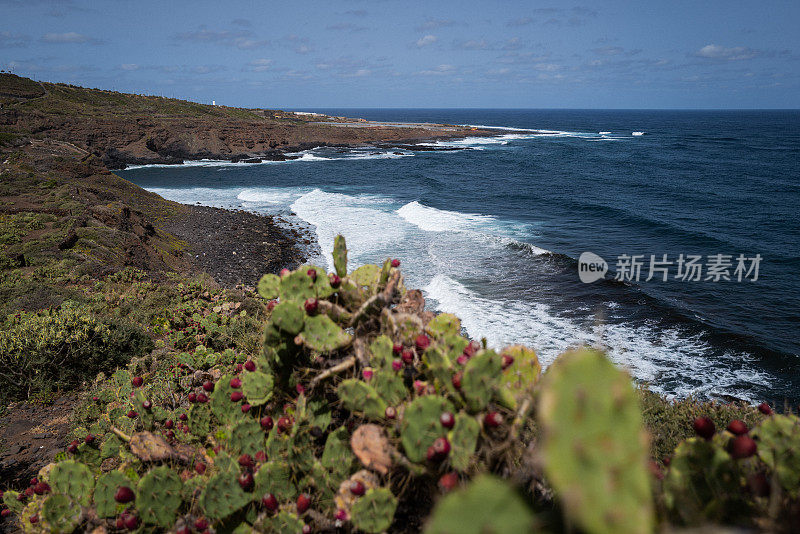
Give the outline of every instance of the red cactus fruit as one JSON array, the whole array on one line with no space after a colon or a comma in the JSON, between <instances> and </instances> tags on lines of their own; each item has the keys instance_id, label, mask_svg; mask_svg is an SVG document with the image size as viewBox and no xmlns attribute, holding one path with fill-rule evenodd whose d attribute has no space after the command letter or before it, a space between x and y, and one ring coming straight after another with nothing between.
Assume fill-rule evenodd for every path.
<instances>
[{"instance_id":1,"label":"red cactus fruit","mask_svg":"<svg viewBox=\"0 0 800 534\"><path fill-rule=\"evenodd\" d=\"M315 298L310 298L305 300L304 305L304 309L307 314L312 315L316 314L318 309L319 301Z\"/></svg>"},{"instance_id":2,"label":"red cactus fruit","mask_svg":"<svg viewBox=\"0 0 800 534\"><path fill-rule=\"evenodd\" d=\"M261 501L264 508L271 512L277 511L279 507L278 499L272 493L268 493L263 496Z\"/></svg>"},{"instance_id":3,"label":"red cactus fruit","mask_svg":"<svg viewBox=\"0 0 800 534\"><path fill-rule=\"evenodd\" d=\"M485 415L484 420L484 425L489 428L496 428L503 424L503 419L502 415L495 411L490 411Z\"/></svg>"},{"instance_id":4,"label":"red cactus fruit","mask_svg":"<svg viewBox=\"0 0 800 534\"><path fill-rule=\"evenodd\" d=\"M165 428L170 429L174 428L174 424L173 420L169 419L164 423Z\"/></svg>"},{"instance_id":5,"label":"red cactus fruit","mask_svg":"<svg viewBox=\"0 0 800 534\"><path fill-rule=\"evenodd\" d=\"M238 478L238 482L240 486L243 490L248 491L252 489L254 484L254 479L252 474L248 471L241 474Z\"/></svg>"},{"instance_id":6,"label":"red cactus fruit","mask_svg":"<svg viewBox=\"0 0 800 534\"><path fill-rule=\"evenodd\" d=\"M710 440L714 435L716 431L716 427L711 419L707 417L699 417L694 420L693 427L696 434L706 440Z\"/></svg>"},{"instance_id":7,"label":"red cactus fruit","mask_svg":"<svg viewBox=\"0 0 800 534\"><path fill-rule=\"evenodd\" d=\"M199 461L195 464L194 468L196 472L200 475L204 475L206 471L207 467L205 463Z\"/></svg>"},{"instance_id":8,"label":"red cactus fruit","mask_svg":"<svg viewBox=\"0 0 800 534\"><path fill-rule=\"evenodd\" d=\"M392 349L394 354L396 355L400 355L403 349L403 348L402 344L396 343L395 342Z\"/></svg>"},{"instance_id":9,"label":"red cactus fruit","mask_svg":"<svg viewBox=\"0 0 800 534\"><path fill-rule=\"evenodd\" d=\"M145 400L142 402L142 406L146 411L150 411L152 408L152 402L149 400Z\"/></svg>"},{"instance_id":10,"label":"red cactus fruit","mask_svg":"<svg viewBox=\"0 0 800 534\"><path fill-rule=\"evenodd\" d=\"M732 420L727 427L728 431L736 435L742 435L747 433L748 429L747 425L743 422L739 420Z\"/></svg>"},{"instance_id":11,"label":"red cactus fruit","mask_svg":"<svg viewBox=\"0 0 800 534\"><path fill-rule=\"evenodd\" d=\"M392 259L391 264L391 266L395 268L399 267L401 263L400 260L396 259Z\"/></svg>"},{"instance_id":12,"label":"red cactus fruit","mask_svg":"<svg viewBox=\"0 0 800 534\"><path fill-rule=\"evenodd\" d=\"M432 446L438 457L443 458L447 456L451 450L451 446L449 440L445 437L438 437L434 442Z\"/></svg>"},{"instance_id":13,"label":"red cactus fruit","mask_svg":"<svg viewBox=\"0 0 800 534\"><path fill-rule=\"evenodd\" d=\"M464 374L460 371L453 375L453 376L451 380L452 383L455 388L460 390L461 388L461 383L463 375Z\"/></svg>"},{"instance_id":14,"label":"red cactus fruit","mask_svg":"<svg viewBox=\"0 0 800 534\"><path fill-rule=\"evenodd\" d=\"M187 398L190 403L195 403L197 399L196 393L192 392L187 395Z\"/></svg>"},{"instance_id":15,"label":"red cactus fruit","mask_svg":"<svg viewBox=\"0 0 800 534\"><path fill-rule=\"evenodd\" d=\"M440 422L442 426L449 429L453 428L455 421L454 415L450 412L443 412L440 416Z\"/></svg>"},{"instance_id":16,"label":"red cactus fruit","mask_svg":"<svg viewBox=\"0 0 800 534\"><path fill-rule=\"evenodd\" d=\"M296 501L296 506L298 514L304 514L309 508L311 504L311 500L308 494L302 493L304 494L299 495Z\"/></svg>"},{"instance_id":17,"label":"red cactus fruit","mask_svg":"<svg viewBox=\"0 0 800 534\"><path fill-rule=\"evenodd\" d=\"M247 413L251 409L251 405L249 404L243 404L241 407L242 414L243 413Z\"/></svg>"},{"instance_id":18,"label":"red cactus fruit","mask_svg":"<svg viewBox=\"0 0 800 534\"><path fill-rule=\"evenodd\" d=\"M39 522L39 518L37 513L36 515L34 515L29 518L29 522L32 524L36 524Z\"/></svg>"},{"instance_id":19,"label":"red cactus fruit","mask_svg":"<svg viewBox=\"0 0 800 534\"><path fill-rule=\"evenodd\" d=\"M502 370L504 370L511 366L514 362L514 358L511 356L503 353L502 358Z\"/></svg>"},{"instance_id":20,"label":"red cactus fruit","mask_svg":"<svg viewBox=\"0 0 800 534\"><path fill-rule=\"evenodd\" d=\"M213 382L211 381L205 381L203 384L203 389L207 392L211 392L213 391L215 387Z\"/></svg>"},{"instance_id":21,"label":"red cactus fruit","mask_svg":"<svg viewBox=\"0 0 800 534\"><path fill-rule=\"evenodd\" d=\"M143 379L141 376L137 376L132 378L132 385L137 388L142 386L143 384Z\"/></svg>"},{"instance_id":22,"label":"red cactus fruit","mask_svg":"<svg viewBox=\"0 0 800 534\"><path fill-rule=\"evenodd\" d=\"M279 432L286 432L292 428L292 422L290 418L285 416L283 416L278 419L277 425Z\"/></svg>"},{"instance_id":23,"label":"red cactus fruit","mask_svg":"<svg viewBox=\"0 0 800 534\"><path fill-rule=\"evenodd\" d=\"M425 351L430 345L430 340L427 335L423 334L419 334L415 339L415 345L418 351L421 352Z\"/></svg>"},{"instance_id":24,"label":"red cactus fruit","mask_svg":"<svg viewBox=\"0 0 800 534\"><path fill-rule=\"evenodd\" d=\"M772 415L773 411L769 405L768 403L764 402L758 405L758 409L762 414L767 415Z\"/></svg>"},{"instance_id":25,"label":"red cactus fruit","mask_svg":"<svg viewBox=\"0 0 800 534\"><path fill-rule=\"evenodd\" d=\"M262 428L266 431L270 431L273 428L274 424L272 417L268 416L265 416L260 419L260 424Z\"/></svg>"},{"instance_id":26,"label":"red cactus fruit","mask_svg":"<svg viewBox=\"0 0 800 534\"><path fill-rule=\"evenodd\" d=\"M230 387L234 389L237 389L241 387L242 383L240 379L235 377L230 380Z\"/></svg>"},{"instance_id":27,"label":"red cactus fruit","mask_svg":"<svg viewBox=\"0 0 800 534\"><path fill-rule=\"evenodd\" d=\"M315 269L308 269L306 273L311 279L315 281L317 276L317 273Z\"/></svg>"},{"instance_id":28,"label":"red cactus fruit","mask_svg":"<svg viewBox=\"0 0 800 534\"><path fill-rule=\"evenodd\" d=\"M333 273L328 276L330 277L329 278L330 284L334 289L339 287L341 284L341 279L337 274Z\"/></svg>"},{"instance_id":29,"label":"red cactus fruit","mask_svg":"<svg viewBox=\"0 0 800 534\"><path fill-rule=\"evenodd\" d=\"M257 451L255 455L254 460L260 463L264 463L268 461L268 459L267 455L265 451Z\"/></svg>"},{"instance_id":30,"label":"red cactus fruit","mask_svg":"<svg viewBox=\"0 0 800 534\"><path fill-rule=\"evenodd\" d=\"M358 496L363 496L366 491L364 484L360 481L355 480L351 483L350 487L350 491L353 495Z\"/></svg>"},{"instance_id":31,"label":"red cactus fruit","mask_svg":"<svg viewBox=\"0 0 800 534\"><path fill-rule=\"evenodd\" d=\"M188 418L187 414L183 413L182 412L179 416L179 420L183 421L187 421L188 419Z\"/></svg>"},{"instance_id":32,"label":"red cactus fruit","mask_svg":"<svg viewBox=\"0 0 800 534\"><path fill-rule=\"evenodd\" d=\"M397 414L397 412L395 408L391 406L388 406L385 410L385 417L388 419L392 420L396 418Z\"/></svg>"},{"instance_id":33,"label":"red cactus fruit","mask_svg":"<svg viewBox=\"0 0 800 534\"><path fill-rule=\"evenodd\" d=\"M452 490L457 486L458 482L458 476L456 472L449 472L442 475L438 481L438 485L442 491L446 492Z\"/></svg>"},{"instance_id":34,"label":"red cactus fruit","mask_svg":"<svg viewBox=\"0 0 800 534\"><path fill-rule=\"evenodd\" d=\"M206 394L201 392L202 393L198 393L196 399L197 403L205 403L209 401L209 399L207 395Z\"/></svg>"},{"instance_id":35,"label":"red cactus fruit","mask_svg":"<svg viewBox=\"0 0 800 534\"><path fill-rule=\"evenodd\" d=\"M135 495L133 491L130 487L124 486L120 486L115 493L114 497L115 501L119 503L124 504L131 502L135 499Z\"/></svg>"},{"instance_id":36,"label":"red cactus fruit","mask_svg":"<svg viewBox=\"0 0 800 534\"><path fill-rule=\"evenodd\" d=\"M401 354L401 358L404 363L408 365L412 365L414 360L414 352L409 349L404 349Z\"/></svg>"},{"instance_id":37,"label":"red cactus fruit","mask_svg":"<svg viewBox=\"0 0 800 534\"><path fill-rule=\"evenodd\" d=\"M284 268L280 270L280 277L282 277L287 275L291 273L290 269Z\"/></svg>"},{"instance_id":38,"label":"red cactus fruit","mask_svg":"<svg viewBox=\"0 0 800 534\"><path fill-rule=\"evenodd\" d=\"M335 519L338 521L347 521L348 517L346 510L342 509L338 509L335 514Z\"/></svg>"},{"instance_id":39,"label":"red cactus fruit","mask_svg":"<svg viewBox=\"0 0 800 534\"><path fill-rule=\"evenodd\" d=\"M246 468L250 468L254 467L254 461L252 457L248 454L242 454L238 459L238 461L239 465Z\"/></svg>"},{"instance_id":40,"label":"red cactus fruit","mask_svg":"<svg viewBox=\"0 0 800 534\"><path fill-rule=\"evenodd\" d=\"M241 401L243 397L243 393L240 391L233 391L230 396L230 400L233 402L237 402Z\"/></svg>"},{"instance_id":41,"label":"red cactus fruit","mask_svg":"<svg viewBox=\"0 0 800 534\"><path fill-rule=\"evenodd\" d=\"M739 435L730 442L730 454L735 459L744 459L753 456L757 450L757 446L754 440L747 435Z\"/></svg>"},{"instance_id":42,"label":"red cactus fruit","mask_svg":"<svg viewBox=\"0 0 800 534\"><path fill-rule=\"evenodd\" d=\"M254 361L250 360L247 360L244 365L244 369L248 371L249 372L254 372L256 369L256 365Z\"/></svg>"},{"instance_id":43,"label":"red cactus fruit","mask_svg":"<svg viewBox=\"0 0 800 534\"><path fill-rule=\"evenodd\" d=\"M202 531L208 528L209 524L208 520L202 517L195 520L194 525L195 529L199 530L197 531Z\"/></svg>"},{"instance_id":44,"label":"red cactus fruit","mask_svg":"<svg viewBox=\"0 0 800 534\"><path fill-rule=\"evenodd\" d=\"M139 520L137 516L129 514L124 521L125 528L129 530L136 530L139 524Z\"/></svg>"},{"instance_id":45,"label":"red cactus fruit","mask_svg":"<svg viewBox=\"0 0 800 534\"><path fill-rule=\"evenodd\" d=\"M403 363L399 360L393 360L392 363L392 369L395 371L399 371L403 368Z\"/></svg>"},{"instance_id":46,"label":"red cactus fruit","mask_svg":"<svg viewBox=\"0 0 800 534\"><path fill-rule=\"evenodd\" d=\"M370 381L373 375L373 370L370 368L366 368L362 370L362 376L365 381Z\"/></svg>"},{"instance_id":47,"label":"red cactus fruit","mask_svg":"<svg viewBox=\"0 0 800 534\"><path fill-rule=\"evenodd\" d=\"M135 410L131 410L127 413L127 417L132 419L137 417L138 415L138 414Z\"/></svg>"},{"instance_id":48,"label":"red cactus fruit","mask_svg":"<svg viewBox=\"0 0 800 534\"><path fill-rule=\"evenodd\" d=\"M34 493L38 495L43 495L51 491L50 485L46 482L40 480L33 488Z\"/></svg>"},{"instance_id":49,"label":"red cactus fruit","mask_svg":"<svg viewBox=\"0 0 800 534\"><path fill-rule=\"evenodd\" d=\"M90 433L85 436L84 441L85 443L90 444L94 442L96 438L93 434Z\"/></svg>"}]
</instances>

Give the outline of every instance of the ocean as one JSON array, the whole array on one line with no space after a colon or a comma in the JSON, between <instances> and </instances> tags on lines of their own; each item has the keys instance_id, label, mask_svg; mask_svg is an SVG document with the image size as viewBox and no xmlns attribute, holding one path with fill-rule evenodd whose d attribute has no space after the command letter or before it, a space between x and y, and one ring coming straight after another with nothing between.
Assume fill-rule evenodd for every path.
<instances>
[{"instance_id":1,"label":"ocean","mask_svg":"<svg viewBox=\"0 0 800 534\"><path fill-rule=\"evenodd\" d=\"M255 164L195 161L183 166L147 166L121 171L120 175L171 200L283 215L314 230L322 253L312 261L328 269L334 234L346 235L351 265L400 258L408 286L423 289L430 309L457 313L468 334L498 348L517 342L535 348L545 366L567 348L587 344L603 347L612 359L653 390L672 397L737 398L753 402L798 403L800 393L800 111L489 110L473 109L313 109L304 110L383 121L484 125L506 128L498 137L435 142L432 147L462 147L456 151L320 148L303 152L298 160ZM601 257L609 268L604 278L588 284L579 279L579 259L585 251Z\"/></svg>"}]
</instances>

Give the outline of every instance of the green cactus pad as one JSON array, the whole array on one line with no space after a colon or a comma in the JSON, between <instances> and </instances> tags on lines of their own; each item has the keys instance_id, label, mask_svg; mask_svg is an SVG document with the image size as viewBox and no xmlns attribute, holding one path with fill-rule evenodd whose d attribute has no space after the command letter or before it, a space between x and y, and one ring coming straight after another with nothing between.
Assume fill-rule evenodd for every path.
<instances>
[{"instance_id":1,"label":"green cactus pad","mask_svg":"<svg viewBox=\"0 0 800 534\"><path fill-rule=\"evenodd\" d=\"M272 313L271 319L273 324L282 331L292 335L298 334L303 328L305 317L304 311L298 301L290 300L282 302L275 307Z\"/></svg>"},{"instance_id":2,"label":"green cactus pad","mask_svg":"<svg viewBox=\"0 0 800 534\"><path fill-rule=\"evenodd\" d=\"M781 485L792 497L796 498L800 489L800 428L797 417L793 416L775 414L767 418L755 429L754 434L759 441L758 454L762 461L769 466L776 475Z\"/></svg>"},{"instance_id":3,"label":"green cactus pad","mask_svg":"<svg viewBox=\"0 0 800 534\"><path fill-rule=\"evenodd\" d=\"M378 419L384 416L387 405L374 388L364 382L357 379L348 379L341 382L337 390L337 394L341 400L344 407L353 412L362 413L367 417L373 419Z\"/></svg>"},{"instance_id":4,"label":"green cactus pad","mask_svg":"<svg viewBox=\"0 0 800 534\"><path fill-rule=\"evenodd\" d=\"M367 264L358 268L350 274L349 278L361 288L367 288L371 293L375 290L380 272L380 268L376 265L371 264Z\"/></svg>"},{"instance_id":5,"label":"green cactus pad","mask_svg":"<svg viewBox=\"0 0 800 534\"><path fill-rule=\"evenodd\" d=\"M4 492L3 498L3 502L7 508L11 510L14 513L18 515L21 513L24 508L25 504L17 499L20 493L12 490L8 490Z\"/></svg>"},{"instance_id":6,"label":"green cactus pad","mask_svg":"<svg viewBox=\"0 0 800 534\"><path fill-rule=\"evenodd\" d=\"M272 375L258 371L244 373L242 377L242 391L250 405L257 406L262 405L269 401L273 394L274 381Z\"/></svg>"},{"instance_id":7,"label":"green cactus pad","mask_svg":"<svg viewBox=\"0 0 800 534\"><path fill-rule=\"evenodd\" d=\"M282 301L288 301L293 300L301 303L310 298L325 298L331 295L334 291L330 284L329 280L324 269L314 266L304 265L296 270L282 277L280 287L280 297ZM315 281L307 274L310 269L314 269L317 275Z\"/></svg>"},{"instance_id":8,"label":"green cactus pad","mask_svg":"<svg viewBox=\"0 0 800 534\"><path fill-rule=\"evenodd\" d=\"M539 380L541 372L541 365L538 360L536 353L532 350L522 345L517 345L508 347L502 351L501 355L507 355L513 358L513 363L501 372L501 390L508 392L513 397L515 402L522 397L532 394L535 387Z\"/></svg>"},{"instance_id":9,"label":"green cactus pad","mask_svg":"<svg viewBox=\"0 0 800 534\"><path fill-rule=\"evenodd\" d=\"M370 344L369 349L371 357L370 360L370 365L375 368L386 369L391 369L391 365L394 358L393 351L393 341L387 336L381 335Z\"/></svg>"},{"instance_id":10,"label":"green cactus pad","mask_svg":"<svg viewBox=\"0 0 800 534\"><path fill-rule=\"evenodd\" d=\"M496 534L533 532L534 515L525 501L510 484L491 475L482 474L475 478L469 486L446 495L436 506L424 530L424 534Z\"/></svg>"},{"instance_id":11,"label":"green cactus pad","mask_svg":"<svg viewBox=\"0 0 800 534\"><path fill-rule=\"evenodd\" d=\"M241 404L230 400L230 395L234 390L230 385L231 375L223 375L217 382L214 390L210 396L210 407L215 417L223 424L232 424L242 419Z\"/></svg>"},{"instance_id":12,"label":"green cactus pad","mask_svg":"<svg viewBox=\"0 0 800 534\"><path fill-rule=\"evenodd\" d=\"M232 449L240 454L247 454L254 456L257 452L265 450L265 437L264 432L259 423L252 418L249 418L237 424L231 432L230 443Z\"/></svg>"},{"instance_id":13,"label":"green cactus pad","mask_svg":"<svg viewBox=\"0 0 800 534\"><path fill-rule=\"evenodd\" d=\"M70 460L66 460L55 465L50 474L50 484L54 493L60 493L69 496L83 506L88 506L91 499L92 491L94 487L94 478L89 468L83 464Z\"/></svg>"},{"instance_id":14,"label":"green cactus pad","mask_svg":"<svg viewBox=\"0 0 800 534\"><path fill-rule=\"evenodd\" d=\"M432 445L437 438L445 435L445 431L440 422L440 417L443 412L453 412L453 406L447 399L437 396L423 396L415 399L406 407L403 416L401 428L401 441L407 457L413 462L419 463L425 461L428 447Z\"/></svg>"},{"instance_id":15,"label":"green cactus pad","mask_svg":"<svg viewBox=\"0 0 800 534\"><path fill-rule=\"evenodd\" d=\"M270 300L278 298L280 291L280 286L281 280L276 274L265 274L259 281L257 289L259 294L264 298Z\"/></svg>"},{"instance_id":16,"label":"green cactus pad","mask_svg":"<svg viewBox=\"0 0 800 534\"><path fill-rule=\"evenodd\" d=\"M323 467L332 473L335 477L343 479L349 475L353 465L354 457L351 451L347 429L342 426L328 434L322 456L321 455L320 462Z\"/></svg>"},{"instance_id":17,"label":"green cactus pad","mask_svg":"<svg viewBox=\"0 0 800 534\"><path fill-rule=\"evenodd\" d=\"M461 331L461 322L455 315L447 313L442 313L438 315L427 324L426 329L434 338L443 337L447 335L458 335Z\"/></svg>"},{"instance_id":18,"label":"green cactus pad","mask_svg":"<svg viewBox=\"0 0 800 534\"><path fill-rule=\"evenodd\" d=\"M501 369L502 365L500 357L493 351L485 350L480 352L468 361L464 368L461 384L461 391L470 409L474 411L483 410L489 403L499 383Z\"/></svg>"},{"instance_id":19,"label":"green cactus pad","mask_svg":"<svg viewBox=\"0 0 800 534\"><path fill-rule=\"evenodd\" d=\"M299 336L305 346L320 352L330 352L336 350L345 346L351 342L352 336L346 332L326 315L316 315L318 316L307 317L305 321L305 326Z\"/></svg>"},{"instance_id":20,"label":"green cactus pad","mask_svg":"<svg viewBox=\"0 0 800 534\"><path fill-rule=\"evenodd\" d=\"M480 431L480 424L472 417L465 414L457 414L455 417L455 424L452 430L448 434L448 438L451 444L451 451L449 457L449 462L454 469L461 471L466 471L472 461L474 461L474 456Z\"/></svg>"},{"instance_id":21,"label":"green cactus pad","mask_svg":"<svg viewBox=\"0 0 800 534\"><path fill-rule=\"evenodd\" d=\"M124 475L121 471L112 471L99 477L94 491L93 498L95 506L98 516L106 518L113 517L118 514L122 506L115 501L114 496L117 490L121 486L125 486L133 488L135 486L129 478Z\"/></svg>"},{"instance_id":22,"label":"green cactus pad","mask_svg":"<svg viewBox=\"0 0 800 534\"><path fill-rule=\"evenodd\" d=\"M211 409L208 404L204 403L191 405L188 415L188 423L191 433L198 437L203 438L209 434L211 426Z\"/></svg>"},{"instance_id":23,"label":"green cactus pad","mask_svg":"<svg viewBox=\"0 0 800 534\"><path fill-rule=\"evenodd\" d=\"M379 533L388 529L392 522L398 501L389 489L385 488L377 488L369 490L353 504L351 511L351 518L354 525L357 529L369 533Z\"/></svg>"},{"instance_id":24,"label":"green cactus pad","mask_svg":"<svg viewBox=\"0 0 800 534\"><path fill-rule=\"evenodd\" d=\"M50 528L50 532L58 534L68 534L74 531L81 519L81 509L80 505L67 496L60 494L52 494L44 502L42 506L42 514L43 518L48 524Z\"/></svg>"},{"instance_id":25,"label":"green cactus pad","mask_svg":"<svg viewBox=\"0 0 800 534\"><path fill-rule=\"evenodd\" d=\"M182 483L180 477L167 467L161 466L152 469L138 482L136 506L142 520L146 523L160 526L165 528L173 525L175 521L177 512L182 500Z\"/></svg>"},{"instance_id":26,"label":"green cactus pad","mask_svg":"<svg viewBox=\"0 0 800 534\"><path fill-rule=\"evenodd\" d=\"M397 406L408 396L408 392L400 375L392 370L379 370L374 372L370 384L384 401L391 406Z\"/></svg>"},{"instance_id":27,"label":"green cactus pad","mask_svg":"<svg viewBox=\"0 0 800 534\"><path fill-rule=\"evenodd\" d=\"M234 472L225 471L211 477L209 480L201 499L203 509L208 517L212 519L222 519L232 514L247 505L252 500L252 495L244 492L241 488L237 480L237 474Z\"/></svg>"},{"instance_id":28,"label":"green cactus pad","mask_svg":"<svg viewBox=\"0 0 800 534\"><path fill-rule=\"evenodd\" d=\"M255 525L258 527L255 531L262 532L273 532L283 534L302 534L304 523L299 517L285 510L281 510L273 517L265 516L260 524Z\"/></svg>"},{"instance_id":29,"label":"green cactus pad","mask_svg":"<svg viewBox=\"0 0 800 534\"><path fill-rule=\"evenodd\" d=\"M347 251L345 238L341 234L334 237L334 247L332 255L333 257L334 265L337 275L343 278L347 275Z\"/></svg>"},{"instance_id":30,"label":"green cactus pad","mask_svg":"<svg viewBox=\"0 0 800 534\"><path fill-rule=\"evenodd\" d=\"M748 505L741 491L739 479L740 475L734 460L730 456L718 443L698 438L690 438L678 445L671 459L669 468L663 480L664 500L666 506L681 523L694 524L718 520L731 520L747 509Z\"/></svg>"},{"instance_id":31,"label":"green cactus pad","mask_svg":"<svg viewBox=\"0 0 800 534\"><path fill-rule=\"evenodd\" d=\"M648 441L643 426L637 398L629 376L617 368L600 352L586 349L565 353L556 360L542 380L538 411L543 433L541 447L545 472L562 502L567 513L585 531L595 533L652 533L654 523L650 476L647 466L648 456Z\"/></svg>"},{"instance_id":32,"label":"green cactus pad","mask_svg":"<svg viewBox=\"0 0 800 534\"><path fill-rule=\"evenodd\" d=\"M292 482L291 470L285 462L270 461L263 464L254 475L255 486L254 495L260 497L267 493L272 493L280 499L289 499L294 498L297 492Z\"/></svg>"}]
</instances>

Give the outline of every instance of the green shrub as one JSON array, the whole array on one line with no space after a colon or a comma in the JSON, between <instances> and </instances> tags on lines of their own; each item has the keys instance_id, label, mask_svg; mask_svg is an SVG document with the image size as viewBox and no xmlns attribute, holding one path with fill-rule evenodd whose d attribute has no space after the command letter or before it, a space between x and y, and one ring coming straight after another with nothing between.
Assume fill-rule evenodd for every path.
<instances>
[{"instance_id":1,"label":"green shrub","mask_svg":"<svg viewBox=\"0 0 800 534\"><path fill-rule=\"evenodd\" d=\"M152 342L141 330L119 323L104 321L91 313L88 308L68 301L56 309L33 313L20 313L6 318L0 333L0 404L27 398L34 394L38 395L57 389L72 388L101 371L110 371L126 363L131 357L140 355L151 349Z\"/></svg>"}]
</instances>

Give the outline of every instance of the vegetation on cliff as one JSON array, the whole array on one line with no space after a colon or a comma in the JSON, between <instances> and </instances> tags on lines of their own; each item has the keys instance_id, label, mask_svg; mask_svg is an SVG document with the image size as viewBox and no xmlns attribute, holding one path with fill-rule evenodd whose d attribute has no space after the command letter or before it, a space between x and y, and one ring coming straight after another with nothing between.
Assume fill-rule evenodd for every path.
<instances>
[{"instance_id":1,"label":"vegetation on cliff","mask_svg":"<svg viewBox=\"0 0 800 534\"><path fill-rule=\"evenodd\" d=\"M4 504L25 532L88 530L206 532L424 531L429 533L534 531L651 532L659 525L701 525L711 521L788 531L796 518L795 502L800 464L796 451L800 438L797 417L728 406L716 416L745 414L754 424L729 419L720 425L703 416L682 422L685 439L663 463L652 461L648 427L654 421L629 377L595 350L581 349L563 354L543 375L535 351L517 345L498 352L462 335L457 316L426 312L420 292L406 289L398 260L348 269L344 238L339 237L334 252L335 273L309 265L264 276L257 286L265 319L245 324L230 337L215 337L218 320L206 321L213 314L239 319L254 316L233 303L216 301L200 287L186 288L192 302L201 304L190 316L200 331L184 337L165 324L170 350L137 358L115 372L98 375L77 412L69 445L24 491L5 491Z\"/></svg>"}]
</instances>

